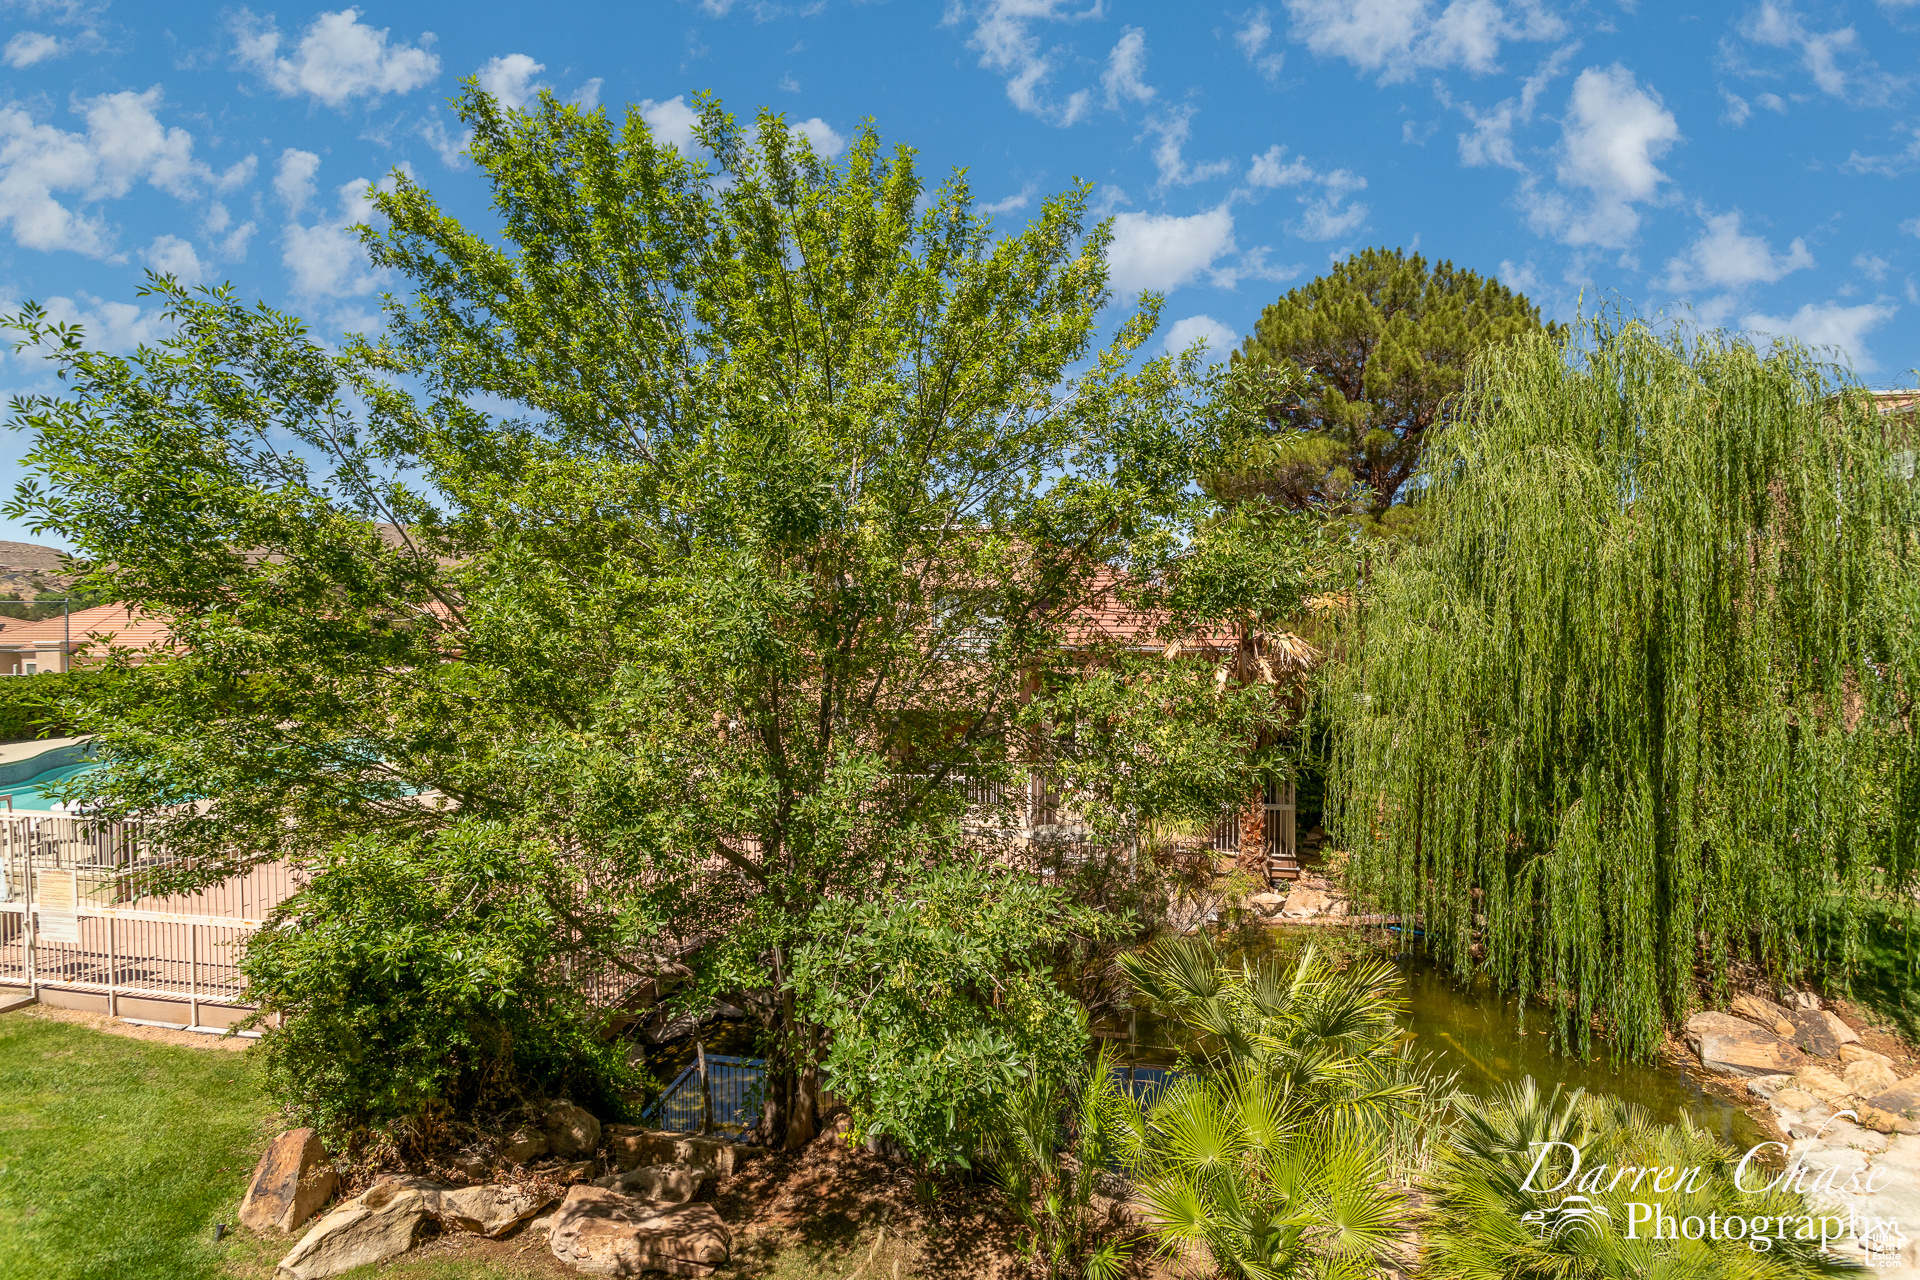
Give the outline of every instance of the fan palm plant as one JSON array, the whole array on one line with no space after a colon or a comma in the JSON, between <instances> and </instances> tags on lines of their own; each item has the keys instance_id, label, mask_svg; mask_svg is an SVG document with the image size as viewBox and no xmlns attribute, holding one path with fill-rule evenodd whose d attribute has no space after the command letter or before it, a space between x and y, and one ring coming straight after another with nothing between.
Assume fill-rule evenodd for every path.
<instances>
[{"instance_id":1,"label":"fan palm plant","mask_svg":"<svg viewBox=\"0 0 1920 1280\"><path fill-rule=\"evenodd\" d=\"M1407 1205L1392 1184L1394 1137L1408 1119L1431 1111L1436 1091L1419 1063L1407 1056L1397 1022L1399 977L1389 964L1369 960L1338 968L1309 946L1293 963L1228 961L1204 939L1166 940L1121 960L1138 991L1186 1030L1185 1073L1155 1100L1130 1158L1149 1220L1167 1252L1205 1259L1226 1275L1256 1280L1298 1276L1339 1277L1372 1273L1401 1233Z\"/></svg>"},{"instance_id":2,"label":"fan palm plant","mask_svg":"<svg viewBox=\"0 0 1920 1280\"><path fill-rule=\"evenodd\" d=\"M1092 1204L1098 1174L1139 1148L1145 1124L1138 1103L1119 1088L1112 1046L1104 1044L1085 1074L1069 1079L1037 1071L1002 1101L1000 1121L982 1153L1026 1232L1032 1257L1048 1280L1070 1276L1093 1280L1117 1280L1131 1256L1135 1241L1105 1233Z\"/></svg>"},{"instance_id":3,"label":"fan palm plant","mask_svg":"<svg viewBox=\"0 0 1920 1280\"><path fill-rule=\"evenodd\" d=\"M1438 1280L1623 1280L1628 1277L1684 1277L1688 1280L1780 1280L1860 1271L1821 1251L1821 1242L1777 1226L1782 1217L1795 1224L1809 1212L1798 1195L1782 1190L1744 1193L1735 1182L1736 1158L1724 1145L1688 1122L1673 1127L1654 1123L1643 1109L1616 1099L1559 1091L1543 1096L1530 1077L1484 1100L1458 1098L1458 1121L1427 1182L1432 1196L1424 1249L1426 1275ZM1745 1238L1685 1238L1656 1238L1659 1228L1633 1222L1630 1201L1657 1202L1668 1220L1735 1221L1773 1220L1764 1249ZM1600 1178L1562 1184L1572 1165L1544 1158L1570 1148L1580 1151L1582 1169L1671 1168L1689 1174L1671 1191L1653 1192L1638 1179Z\"/></svg>"}]
</instances>

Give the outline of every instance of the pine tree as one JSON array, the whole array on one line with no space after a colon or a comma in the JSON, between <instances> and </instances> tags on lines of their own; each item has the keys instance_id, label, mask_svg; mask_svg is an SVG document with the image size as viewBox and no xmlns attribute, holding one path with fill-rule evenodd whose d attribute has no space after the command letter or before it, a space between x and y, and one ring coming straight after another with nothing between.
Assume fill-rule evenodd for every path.
<instances>
[{"instance_id":1,"label":"pine tree","mask_svg":"<svg viewBox=\"0 0 1920 1280\"><path fill-rule=\"evenodd\" d=\"M1213 478L1208 488L1224 501L1262 501L1295 509L1310 506L1384 513L1417 467L1424 439L1465 385L1469 363L1479 351L1543 328L1536 305L1493 279L1397 249L1364 249L1266 308L1235 360L1251 362L1258 372L1273 372L1265 433L1248 444L1235 471Z\"/></svg>"}]
</instances>

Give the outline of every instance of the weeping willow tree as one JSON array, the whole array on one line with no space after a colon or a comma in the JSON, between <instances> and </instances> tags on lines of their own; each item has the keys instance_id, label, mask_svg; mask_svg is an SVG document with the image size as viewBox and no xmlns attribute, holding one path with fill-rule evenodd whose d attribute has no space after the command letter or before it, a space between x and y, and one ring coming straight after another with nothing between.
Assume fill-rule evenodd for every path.
<instances>
[{"instance_id":1,"label":"weeping willow tree","mask_svg":"<svg viewBox=\"0 0 1920 1280\"><path fill-rule=\"evenodd\" d=\"M1478 972L1555 1008L1560 1043L1586 1054L1596 1020L1634 1057L1651 1053L1664 1022L1682 1017L1741 964L1787 978L1816 958L1850 959L1854 910L1870 894L1911 902L1917 808L1914 727L1916 560L1913 483L1897 474L1871 398L1795 347L1764 355L1739 338L1666 338L1635 322L1595 321L1567 342L1539 334L1487 353L1451 425L1431 442L1420 493L1430 535L1382 568L1364 593L1327 689L1337 733L1329 796L1330 830L1351 849L1350 878L1361 897L1423 924L1430 942L1464 976Z\"/></svg>"}]
</instances>

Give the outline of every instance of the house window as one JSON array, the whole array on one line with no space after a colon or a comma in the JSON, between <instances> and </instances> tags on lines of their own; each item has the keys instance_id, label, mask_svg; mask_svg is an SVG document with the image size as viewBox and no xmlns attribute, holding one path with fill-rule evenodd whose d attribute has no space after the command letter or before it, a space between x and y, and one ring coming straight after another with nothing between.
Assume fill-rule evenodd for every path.
<instances>
[{"instance_id":1,"label":"house window","mask_svg":"<svg viewBox=\"0 0 1920 1280\"><path fill-rule=\"evenodd\" d=\"M37 663L29 662L24 665L24 670L26 674L37 674Z\"/></svg>"}]
</instances>

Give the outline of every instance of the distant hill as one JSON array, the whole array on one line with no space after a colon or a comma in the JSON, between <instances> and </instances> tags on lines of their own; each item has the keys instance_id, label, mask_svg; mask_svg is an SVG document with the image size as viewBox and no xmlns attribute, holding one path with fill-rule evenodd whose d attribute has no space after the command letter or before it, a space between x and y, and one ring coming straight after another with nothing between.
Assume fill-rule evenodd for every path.
<instances>
[{"instance_id":1,"label":"distant hill","mask_svg":"<svg viewBox=\"0 0 1920 1280\"><path fill-rule=\"evenodd\" d=\"M0 570L9 570L48 573L62 572L65 553L55 548L36 544L0 540Z\"/></svg>"}]
</instances>

